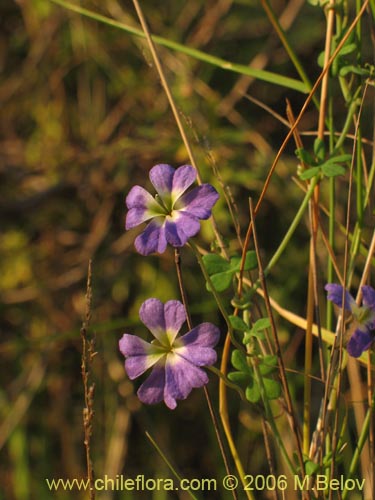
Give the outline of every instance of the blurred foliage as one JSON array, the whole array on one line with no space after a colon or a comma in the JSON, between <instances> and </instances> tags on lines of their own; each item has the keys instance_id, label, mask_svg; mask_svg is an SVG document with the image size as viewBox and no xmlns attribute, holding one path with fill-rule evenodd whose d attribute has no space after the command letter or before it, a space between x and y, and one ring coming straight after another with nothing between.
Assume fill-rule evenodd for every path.
<instances>
[{"instance_id":1,"label":"blurred foliage","mask_svg":"<svg viewBox=\"0 0 375 500\"><path fill-rule=\"evenodd\" d=\"M49 499L52 495L44 484L47 477L85 477L82 424L81 343L79 332L85 309L85 285L89 258L93 260L93 303L91 333L96 335L97 352L93 375L96 385L93 455L96 475L171 476L169 471L143 433L146 428L183 475L190 477L214 477L213 471L224 471L208 416L202 391L196 391L171 414L164 406L141 407L126 376L116 344L124 331L147 334L138 321L138 308L145 298L155 296L163 300L179 297L172 252L143 259L136 255L133 246L135 231L124 232L125 195L134 183L149 187L148 170L160 161L177 166L188 160L144 41L58 7L46 0L4 1L0 7L0 143L0 272L1 436L0 500ZM297 113L305 96L219 69L159 46L158 50L205 179L222 190L215 169L235 200L243 236L248 222L248 196L257 198L276 151L287 130L277 118L244 97L248 93L284 117L285 99L289 99ZM194 0L183 2L151 0L143 4L153 32L234 62L247 64L296 77L296 73L258 1ZM269 256L281 239L299 203L300 189L290 181L298 166L291 146L279 165L259 216L259 236L264 253ZM324 16L322 10L300 0L274 0L273 7L288 28L290 39L312 80L319 74L318 56L324 44ZM305 273L307 258L298 239L290 247L281 267L275 270L276 298L295 296L300 284L298 273ZM183 250L184 271L194 320L222 321L210 312L211 297L206 291L202 277L196 275L194 258ZM138 25L131 2L86 0L83 6L132 25ZM223 198L214 210L232 254L239 250ZM245 429L250 416L241 413L244 426L237 431L245 455L250 444L256 451L259 429ZM303 130L315 128L317 113L312 105L303 120ZM204 225L199 243L208 248L213 235L209 222ZM58 491L53 498L88 498L84 493ZM105 499L134 497L109 491L99 497ZM236 397L231 407L234 416L239 410ZM215 379L210 389L216 400ZM268 464L257 463L260 472ZM299 237L307 239L305 227Z\"/></svg>"}]
</instances>

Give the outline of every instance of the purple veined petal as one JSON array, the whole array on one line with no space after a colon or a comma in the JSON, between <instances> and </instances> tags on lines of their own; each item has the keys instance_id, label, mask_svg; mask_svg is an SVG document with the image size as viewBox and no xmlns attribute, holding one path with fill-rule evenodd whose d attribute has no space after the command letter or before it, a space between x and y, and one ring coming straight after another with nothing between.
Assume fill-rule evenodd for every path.
<instances>
[{"instance_id":1,"label":"purple veined petal","mask_svg":"<svg viewBox=\"0 0 375 500\"><path fill-rule=\"evenodd\" d=\"M128 209L141 208L149 210L155 212L155 215L160 213L160 210L163 210L161 206L149 192L140 186L137 185L132 187L127 196L125 201Z\"/></svg>"},{"instance_id":2,"label":"purple veined petal","mask_svg":"<svg viewBox=\"0 0 375 500\"><path fill-rule=\"evenodd\" d=\"M184 305L180 302L176 300L172 300L165 303L164 308L164 315L165 321L166 333L168 337L170 345L172 345L179 331L186 320L186 313Z\"/></svg>"},{"instance_id":3,"label":"purple veined petal","mask_svg":"<svg viewBox=\"0 0 375 500\"><path fill-rule=\"evenodd\" d=\"M177 399L185 399L190 393L193 388L197 388L206 385L209 381L207 374L203 370L181 357L172 353L167 355L167 359L165 365L165 379L164 400L169 408L171 407Z\"/></svg>"},{"instance_id":4,"label":"purple veined petal","mask_svg":"<svg viewBox=\"0 0 375 500\"><path fill-rule=\"evenodd\" d=\"M141 306L139 312L139 316L144 325L149 329L156 339L158 339L160 343L167 346L168 344L168 340L166 337L166 327L164 309L164 304L159 300L155 298L150 298L145 301Z\"/></svg>"},{"instance_id":5,"label":"purple veined petal","mask_svg":"<svg viewBox=\"0 0 375 500\"><path fill-rule=\"evenodd\" d=\"M326 284L325 289L328 293L327 298L335 304L340 307L342 307L343 289L342 285L334 284ZM355 306L355 300L346 289L345 291L345 310L352 311L352 307Z\"/></svg>"},{"instance_id":6,"label":"purple veined petal","mask_svg":"<svg viewBox=\"0 0 375 500\"><path fill-rule=\"evenodd\" d=\"M130 191L126 199L126 204L129 210L126 216L126 223L125 225L126 229L130 229L154 217L161 216L159 215L165 216L165 210L145 189L139 186L134 186Z\"/></svg>"},{"instance_id":7,"label":"purple veined petal","mask_svg":"<svg viewBox=\"0 0 375 500\"><path fill-rule=\"evenodd\" d=\"M220 336L220 331L216 326L210 323L202 323L177 340L175 344L174 352L197 366L209 366L214 364L217 359L217 355L213 347L218 343Z\"/></svg>"},{"instance_id":8,"label":"purple veined petal","mask_svg":"<svg viewBox=\"0 0 375 500\"><path fill-rule=\"evenodd\" d=\"M365 350L369 349L374 339L374 335L367 329L361 329L357 328L354 332L349 341L347 345L347 350L349 354L353 357L359 357Z\"/></svg>"},{"instance_id":9,"label":"purple veined petal","mask_svg":"<svg viewBox=\"0 0 375 500\"><path fill-rule=\"evenodd\" d=\"M174 353L188 361L193 364L197 366L211 366L215 364L217 360L217 355L215 350L209 347L193 346L186 346L182 347L174 348Z\"/></svg>"},{"instance_id":10,"label":"purple veined petal","mask_svg":"<svg viewBox=\"0 0 375 500\"><path fill-rule=\"evenodd\" d=\"M173 177L175 172L174 168L167 164L157 164L150 170L149 175L151 181L154 187L162 199L164 195L170 196L172 190L173 182Z\"/></svg>"},{"instance_id":11,"label":"purple veined petal","mask_svg":"<svg viewBox=\"0 0 375 500\"><path fill-rule=\"evenodd\" d=\"M184 165L177 168L174 173L171 194L172 200L172 204L176 202L187 189L193 184L196 179L197 175L196 169L190 165Z\"/></svg>"},{"instance_id":12,"label":"purple veined petal","mask_svg":"<svg viewBox=\"0 0 375 500\"><path fill-rule=\"evenodd\" d=\"M361 287L362 297L362 301L363 305L373 310L375 309L375 290L370 286L365 285Z\"/></svg>"},{"instance_id":13,"label":"purple veined petal","mask_svg":"<svg viewBox=\"0 0 375 500\"><path fill-rule=\"evenodd\" d=\"M119 343L120 352L126 357L125 364L125 369L130 379L135 379L159 361L165 355L165 351L159 347L146 342L135 335L124 334Z\"/></svg>"},{"instance_id":14,"label":"purple veined petal","mask_svg":"<svg viewBox=\"0 0 375 500\"><path fill-rule=\"evenodd\" d=\"M142 255L146 256L150 254L155 252L162 253L166 250L167 244L165 233L165 217L157 217L152 220L141 234L137 236L134 243L136 250Z\"/></svg>"},{"instance_id":15,"label":"purple veined petal","mask_svg":"<svg viewBox=\"0 0 375 500\"><path fill-rule=\"evenodd\" d=\"M195 217L183 212L174 211L173 217L166 217L165 224L165 236L168 243L174 247L181 247L185 245L189 238L194 236L198 233L200 229L200 225L199 220Z\"/></svg>"},{"instance_id":16,"label":"purple veined petal","mask_svg":"<svg viewBox=\"0 0 375 500\"><path fill-rule=\"evenodd\" d=\"M150 404L156 404L160 402L164 399L165 379L165 369L164 365L156 365L153 369L149 377L145 381L139 388L137 392L138 397L143 403ZM169 408L174 409L176 405Z\"/></svg>"},{"instance_id":17,"label":"purple veined petal","mask_svg":"<svg viewBox=\"0 0 375 500\"><path fill-rule=\"evenodd\" d=\"M127 212L126 217L125 228L128 230L135 227L148 220L156 216L150 210L142 208L132 208Z\"/></svg>"},{"instance_id":18,"label":"purple veined petal","mask_svg":"<svg viewBox=\"0 0 375 500\"><path fill-rule=\"evenodd\" d=\"M175 206L177 209L195 216L200 219L207 219L211 216L212 208L219 198L219 195L215 188L209 184L205 184L196 187L187 193L184 194L178 201Z\"/></svg>"}]
</instances>

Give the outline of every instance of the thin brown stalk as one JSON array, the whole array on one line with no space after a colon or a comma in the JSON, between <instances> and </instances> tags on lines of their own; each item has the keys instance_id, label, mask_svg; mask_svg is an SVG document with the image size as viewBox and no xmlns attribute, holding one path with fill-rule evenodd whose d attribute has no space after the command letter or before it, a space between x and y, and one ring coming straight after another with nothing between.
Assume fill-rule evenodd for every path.
<instances>
[{"instance_id":1,"label":"thin brown stalk","mask_svg":"<svg viewBox=\"0 0 375 500\"><path fill-rule=\"evenodd\" d=\"M323 140L324 137L326 113L328 96L329 74L330 73L326 72L322 80L320 103L319 113L318 132L318 137ZM330 59L330 55L332 43L333 32L335 13L334 6L335 8L335 0L331 0L327 6L327 18L326 33L325 44L324 63L323 67L325 68L328 64Z\"/></svg>"},{"instance_id":2,"label":"thin brown stalk","mask_svg":"<svg viewBox=\"0 0 375 500\"><path fill-rule=\"evenodd\" d=\"M163 88L167 98L182 139L184 144L192 166L197 170L197 180L200 185L203 181L188 138L175 102L165 75L164 70L159 57L144 15L138 0L133 0L133 3L143 30L154 63L156 68ZM217 240L224 255L227 257L225 245L220 233L218 230L216 222L213 216L211 216L211 220L214 232Z\"/></svg>"},{"instance_id":3,"label":"thin brown stalk","mask_svg":"<svg viewBox=\"0 0 375 500\"><path fill-rule=\"evenodd\" d=\"M270 440L267 425L265 418L261 415L261 422L264 441L266 454L269 470L269 474L274 476L276 477L277 472L275 469L274 462L272 454ZM279 499L277 488L276 488L271 492L269 493L273 494L273 496L275 500Z\"/></svg>"},{"instance_id":4,"label":"thin brown stalk","mask_svg":"<svg viewBox=\"0 0 375 500\"><path fill-rule=\"evenodd\" d=\"M94 338L90 338L88 334L88 330L91 318L92 296L92 263L90 259L88 267L88 273L86 289L86 303L85 318L80 331L82 342L81 372L83 381L85 405L83 409L84 447L85 445L86 463L87 477L90 486L89 491L89 496L90 500L95 500L94 475L93 463L91 457L91 441L93 428L94 406L94 400L95 384L90 381L91 366L95 355L94 342Z\"/></svg>"}]
</instances>

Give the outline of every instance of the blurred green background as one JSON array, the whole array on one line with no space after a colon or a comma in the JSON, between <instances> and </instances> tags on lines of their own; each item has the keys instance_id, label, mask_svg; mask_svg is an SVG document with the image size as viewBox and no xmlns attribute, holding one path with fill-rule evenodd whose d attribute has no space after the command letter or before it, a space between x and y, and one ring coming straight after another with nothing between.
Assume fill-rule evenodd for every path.
<instances>
[{"instance_id":1,"label":"blurred green background","mask_svg":"<svg viewBox=\"0 0 375 500\"><path fill-rule=\"evenodd\" d=\"M96 352L92 376L96 386L92 453L96 477L121 475L172 476L144 433L146 429L185 477L222 477L224 472L202 391L196 391L172 413L163 406L142 407L134 394L140 382L127 381L117 343L124 331L148 335L138 320L138 307L149 296L166 300L179 297L172 251L145 259L134 252L133 242L136 231L124 232L126 194L134 183L149 187L148 172L155 163L168 163L176 167L189 161L144 40L64 9L46 0L4 0L0 7L0 235L0 349L1 363L0 416L0 500L88 498L88 492L49 492L44 478L80 478L86 474L82 424L81 340L79 331L85 314L85 294L88 263L92 258L93 303L89 333L96 338ZM211 181L223 195L223 184L230 187L243 237L248 223L248 196L257 199L272 160L287 131L285 124L244 96L251 95L284 117L287 98L297 114L306 95L215 67L162 47L157 48L205 181ZM258 0L149 1L141 2L153 33L231 61L299 78ZM292 142L278 167L259 216L259 236L264 254L271 256L297 208L302 193L290 179L297 172ZM271 2L312 81L321 72L316 59L324 47L325 21L322 9L300 0ZM309 236L305 226L288 249L290 257L274 272L275 298L284 297L284 304L303 303L307 257L302 248ZM209 320L225 328L190 254L182 250L183 266L194 322ZM86 0L80 5L121 22L139 26L131 0ZM251 464L258 445L263 446L260 430L238 426L238 402L234 395L231 405L236 436L242 437L240 448ZM239 249L223 196L214 211L232 254ZM311 105L300 128L316 129L317 112ZM208 249L213 237L210 223L204 223L199 242ZM102 499L133 498L131 494L108 491L99 495ZM216 382L212 376L211 392L216 401ZM306 148L314 139L306 137ZM267 464L256 463L257 471Z\"/></svg>"}]
</instances>

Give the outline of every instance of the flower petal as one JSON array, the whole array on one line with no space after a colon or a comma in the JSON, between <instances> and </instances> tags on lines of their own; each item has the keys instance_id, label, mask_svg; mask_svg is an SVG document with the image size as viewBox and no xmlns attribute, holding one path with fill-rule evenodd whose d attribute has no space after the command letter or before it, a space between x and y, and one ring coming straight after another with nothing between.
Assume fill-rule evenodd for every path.
<instances>
[{"instance_id":1,"label":"flower petal","mask_svg":"<svg viewBox=\"0 0 375 500\"><path fill-rule=\"evenodd\" d=\"M125 201L128 209L137 208L149 209L150 210L155 211L156 215L160 213L160 211L164 212L162 207L152 195L146 190L142 187L137 185L132 187L127 196Z\"/></svg>"},{"instance_id":2,"label":"flower petal","mask_svg":"<svg viewBox=\"0 0 375 500\"><path fill-rule=\"evenodd\" d=\"M362 303L367 307L374 310L375 308L375 290L370 286L365 285L361 287L362 297Z\"/></svg>"},{"instance_id":3,"label":"flower petal","mask_svg":"<svg viewBox=\"0 0 375 500\"><path fill-rule=\"evenodd\" d=\"M164 308L164 313L166 333L168 336L170 345L172 345L181 327L186 320L186 313L184 305L180 302L176 300L172 300L165 303Z\"/></svg>"},{"instance_id":4,"label":"flower petal","mask_svg":"<svg viewBox=\"0 0 375 500\"><path fill-rule=\"evenodd\" d=\"M158 403L162 401L164 397L165 379L165 369L164 365L156 365L153 369L149 377L145 381L138 389L137 394L139 398L143 403L150 404L154 404ZM177 405L169 408L173 409Z\"/></svg>"},{"instance_id":5,"label":"flower petal","mask_svg":"<svg viewBox=\"0 0 375 500\"><path fill-rule=\"evenodd\" d=\"M216 326L210 323L202 323L180 338L176 342L174 352L197 366L206 366L213 365L217 359L217 355L213 347L218 343L220 336L220 331Z\"/></svg>"},{"instance_id":6,"label":"flower petal","mask_svg":"<svg viewBox=\"0 0 375 500\"><path fill-rule=\"evenodd\" d=\"M174 168L167 164L160 164L153 166L149 173L150 179L158 194L163 198L163 195L167 195L170 196L172 190L173 184L173 177L175 172Z\"/></svg>"},{"instance_id":7,"label":"flower petal","mask_svg":"<svg viewBox=\"0 0 375 500\"><path fill-rule=\"evenodd\" d=\"M126 217L125 227L127 230L133 228L150 219L156 216L148 209L140 208L132 208L127 212Z\"/></svg>"},{"instance_id":8,"label":"flower petal","mask_svg":"<svg viewBox=\"0 0 375 500\"><path fill-rule=\"evenodd\" d=\"M167 406L171 408L175 407L177 399L186 399L193 388L201 387L209 382L207 374L203 370L181 357L172 353L167 355L167 359L165 365L165 377L164 400Z\"/></svg>"},{"instance_id":9,"label":"flower petal","mask_svg":"<svg viewBox=\"0 0 375 500\"><path fill-rule=\"evenodd\" d=\"M125 369L130 379L134 379L139 376L156 363L165 355L165 351L160 349L160 347L148 343L136 336L127 334L124 334L119 343L120 352L126 357L125 364Z\"/></svg>"},{"instance_id":10,"label":"flower petal","mask_svg":"<svg viewBox=\"0 0 375 500\"><path fill-rule=\"evenodd\" d=\"M343 289L342 285L334 284L326 284L325 289L328 293L327 298L335 304L340 307L342 307ZM355 306L355 300L346 289L345 291L345 310L352 311L352 307Z\"/></svg>"},{"instance_id":11,"label":"flower petal","mask_svg":"<svg viewBox=\"0 0 375 500\"><path fill-rule=\"evenodd\" d=\"M359 357L365 350L369 349L374 339L374 335L367 329L364 330L360 329L356 329L349 341L347 345L347 350L350 355L354 357Z\"/></svg>"},{"instance_id":12,"label":"flower petal","mask_svg":"<svg viewBox=\"0 0 375 500\"><path fill-rule=\"evenodd\" d=\"M171 193L173 203L186 191L188 187L192 185L195 180L197 176L196 169L190 165L183 165L176 169L173 178L172 188Z\"/></svg>"},{"instance_id":13,"label":"flower petal","mask_svg":"<svg viewBox=\"0 0 375 500\"><path fill-rule=\"evenodd\" d=\"M165 226L163 223L165 219L161 217L157 217L152 220L146 228L141 234L137 236L134 243L136 250L142 255L148 255L155 252L162 253L166 250L167 244L165 233Z\"/></svg>"},{"instance_id":14,"label":"flower petal","mask_svg":"<svg viewBox=\"0 0 375 500\"><path fill-rule=\"evenodd\" d=\"M176 209L186 212L200 219L208 219L211 215L212 208L219 198L219 195L215 188L209 184L202 184L204 185L198 186L182 196L178 201L176 205Z\"/></svg>"},{"instance_id":15,"label":"flower petal","mask_svg":"<svg viewBox=\"0 0 375 500\"><path fill-rule=\"evenodd\" d=\"M165 317L164 312L164 304L159 300L155 298L150 298L145 301L141 306L139 312L139 316L141 320L144 324L159 341L163 344L165 343L166 329Z\"/></svg>"},{"instance_id":16,"label":"flower petal","mask_svg":"<svg viewBox=\"0 0 375 500\"><path fill-rule=\"evenodd\" d=\"M171 245L175 247L180 247L184 246L190 237L194 236L198 233L200 229L200 225L199 220L195 217L183 212L174 211L173 217L167 217L165 223L165 235L167 242Z\"/></svg>"},{"instance_id":17,"label":"flower petal","mask_svg":"<svg viewBox=\"0 0 375 500\"><path fill-rule=\"evenodd\" d=\"M129 210L126 216L126 229L130 229L156 216L165 215L165 211L161 205L152 197L150 193L140 186L134 186L129 192L126 198L126 204Z\"/></svg>"}]
</instances>

